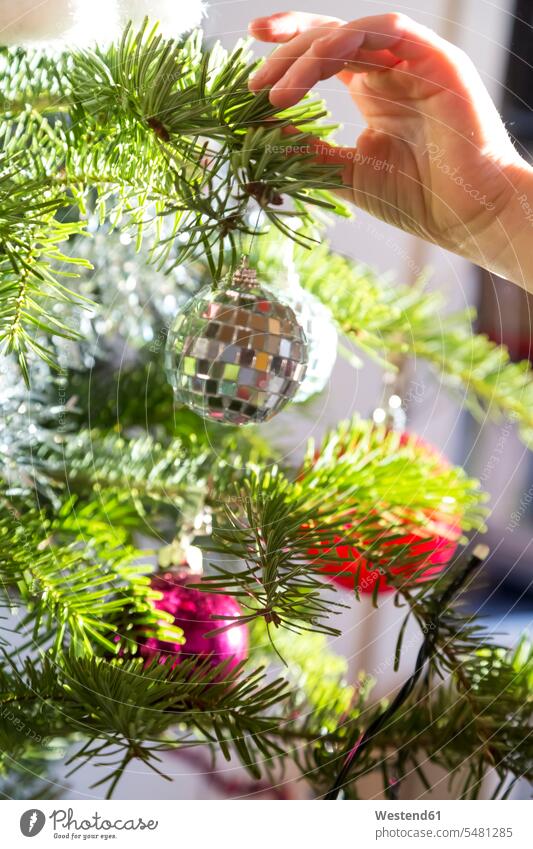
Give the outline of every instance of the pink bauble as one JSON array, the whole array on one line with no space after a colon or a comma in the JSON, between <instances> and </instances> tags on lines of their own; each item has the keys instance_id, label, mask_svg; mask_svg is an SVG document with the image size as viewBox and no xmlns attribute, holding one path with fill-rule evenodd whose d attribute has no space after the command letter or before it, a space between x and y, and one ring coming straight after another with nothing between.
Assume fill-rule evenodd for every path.
<instances>
[{"instance_id":1,"label":"pink bauble","mask_svg":"<svg viewBox=\"0 0 533 849\"><path fill-rule=\"evenodd\" d=\"M156 608L174 615L174 624L183 630L186 642L182 644L171 643L154 637L147 637L141 644L140 652L143 657L150 659L160 653L160 663L168 662L171 657L172 668L183 659L196 658L202 660L209 657L213 666L217 666L224 661L228 661L228 672L248 657L248 625L238 620L242 615L242 611L235 599L229 596L206 592L191 588L188 584L201 582L199 577L186 572L157 574L151 581L152 588L162 592L162 598L154 602ZM215 635L205 635L219 628L227 629ZM217 617L230 617L222 619Z\"/></svg>"}]
</instances>

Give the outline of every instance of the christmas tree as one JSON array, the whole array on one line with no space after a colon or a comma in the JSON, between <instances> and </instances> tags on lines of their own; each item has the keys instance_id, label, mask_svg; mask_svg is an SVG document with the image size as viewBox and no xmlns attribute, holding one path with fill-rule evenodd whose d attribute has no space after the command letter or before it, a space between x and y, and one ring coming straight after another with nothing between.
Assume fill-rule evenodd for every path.
<instances>
[{"instance_id":1,"label":"christmas tree","mask_svg":"<svg viewBox=\"0 0 533 849\"><path fill-rule=\"evenodd\" d=\"M295 763L314 798L357 798L360 778L375 771L388 798L400 793L402 777L414 771L426 785L426 763L449 772L456 798L477 797L488 773L497 775L494 797L508 797L519 778L533 778L531 742L533 651L524 641L512 649L498 644L463 604L463 594L481 572L486 553L478 537L489 514L479 485L415 435L398 428L398 395L371 422L358 417L337 426L297 464L289 465L254 424L325 386L336 332L393 376L411 356L425 360L476 417L516 422L526 445L533 446L533 380L528 363L512 364L505 349L474 333L472 311L446 315L444 297L418 285L398 285L331 251L324 239L324 215L348 215L333 191L339 184L338 170L317 160L307 139L332 136L323 104L312 97L279 114L264 95L252 95L245 84L254 66L243 44L229 54L217 46L207 50L199 33L168 41L146 22L139 32L128 26L118 44L59 53L14 47L1 50L0 321L3 346L0 545L2 600L0 716L2 792L6 796L44 794L27 776L47 776L54 750L68 747L73 770L88 761L106 764L105 791L111 796L128 764L138 759L158 772L160 752L202 746L243 765L257 783ZM376 702L364 670L355 685L347 682L347 663L327 645L345 601L371 593L376 606L385 592L394 593L406 616L395 645L383 641L382 656L399 665L405 628L414 621L420 632L416 667L389 703ZM247 335L235 336L235 309L249 320ZM255 369L265 381L251 389L244 374Z\"/></svg>"}]
</instances>

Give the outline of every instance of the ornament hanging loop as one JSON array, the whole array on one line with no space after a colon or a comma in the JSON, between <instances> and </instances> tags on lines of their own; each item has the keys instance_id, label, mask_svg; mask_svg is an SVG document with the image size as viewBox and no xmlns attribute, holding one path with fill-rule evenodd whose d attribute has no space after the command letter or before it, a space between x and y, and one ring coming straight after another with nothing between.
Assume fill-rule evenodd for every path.
<instances>
[{"instance_id":1,"label":"ornament hanging loop","mask_svg":"<svg viewBox=\"0 0 533 849\"><path fill-rule=\"evenodd\" d=\"M235 271L232 276L232 283L239 287L252 287L256 285L257 281L257 275L255 270L249 266L249 260L248 255L244 254L242 256L240 265Z\"/></svg>"}]
</instances>

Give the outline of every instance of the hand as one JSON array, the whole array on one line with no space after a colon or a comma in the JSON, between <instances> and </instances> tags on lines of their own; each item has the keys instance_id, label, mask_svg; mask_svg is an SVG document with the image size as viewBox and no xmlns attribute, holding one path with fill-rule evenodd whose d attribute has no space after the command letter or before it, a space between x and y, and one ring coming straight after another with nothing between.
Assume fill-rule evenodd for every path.
<instances>
[{"instance_id":1,"label":"hand","mask_svg":"<svg viewBox=\"0 0 533 849\"><path fill-rule=\"evenodd\" d=\"M251 90L269 89L272 104L282 109L296 103L319 81L335 75L344 82L368 126L358 138L356 148L338 148L316 141L317 156L343 166L344 193L358 206L385 221L521 282L523 269L515 263L512 238L527 244L529 258L530 232L518 196L533 189L533 171L517 153L475 67L467 55L429 29L400 14L373 16L346 23L336 18L288 12L254 20L250 25L251 34L262 41L283 43L249 81Z\"/></svg>"}]
</instances>

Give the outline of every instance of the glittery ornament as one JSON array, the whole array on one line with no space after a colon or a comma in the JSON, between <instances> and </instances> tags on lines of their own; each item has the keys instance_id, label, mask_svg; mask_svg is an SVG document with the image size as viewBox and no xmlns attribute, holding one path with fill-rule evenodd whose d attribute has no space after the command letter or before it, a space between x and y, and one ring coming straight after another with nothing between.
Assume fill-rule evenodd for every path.
<instances>
[{"instance_id":1,"label":"glittery ornament","mask_svg":"<svg viewBox=\"0 0 533 849\"><path fill-rule=\"evenodd\" d=\"M402 575L406 581L416 572L416 582L424 581L440 573L454 556L461 533L460 517L435 510L426 510L427 527L408 532L403 536L397 536L393 542L385 542L380 546L384 552L391 547L391 558L387 558L385 553L379 565L375 562L370 563L357 548L357 529L347 523L343 537L336 536L332 542L325 539L320 549L310 549L308 555L321 560L321 571L338 586L354 591L354 576L358 577L358 592L363 593L373 593L377 583L379 592L393 591L395 587L388 579L388 575ZM436 458L441 469L449 469L449 463L434 447L419 438L414 438L419 451ZM408 549L413 559L412 567L404 563L398 567L394 566L395 554L403 549L404 554ZM403 445L414 439L412 435L403 433L399 442ZM324 559L330 552L335 554L335 560L324 563ZM379 535L375 541L379 545Z\"/></svg>"},{"instance_id":2,"label":"glittery ornament","mask_svg":"<svg viewBox=\"0 0 533 849\"><path fill-rule=\"evenodd\" d=\"M258 281L255 273L244 260L242 265L234 274L228 287L218 289L204 288L176 318L168 334L166 352L166 372L178 400L202 416L226 424L240 425L267 421L280 411L295 395L305 377L308 359L308 350L305 335L291 307L281 301Z\"/></svg>"},{"instance_id":3,"label":"glittery ornament","mask_svg":"<svg viewBox=\"0 0 533 849\"><path fill-rule=\"evenodd\" d=\"M69 415L74 406L68 396L67 380L63 375L55 376L48 364L31 352L27 356L30 378L30 389L21 378L20 368L15 356L0 356L0 474L4 487L4 494L8 496L35 495L35 488L53 498L55 485L47 464L35 463L35 453L45 445L48 452L58 448L59 437L53 428L54 422L64 434L71 430L74 417Z\"/></svg>"},{"instance_id":4,"label":"glittery ornament","mask_svg":"<svg viewBox=\"0 0 533 849\"><path fill-rule=\"evenodd\" d=\"M69 303L58 305L58 316L68 323L77 322L82 339L74 341L55 337L54 342L60 363L65 368L92 368L96 361L104 360L120 366L128 365L140 350L156 353L164 346L164 329L177 313L202 287L203 265L193 262L173 268L167 275L150 261L150 250L144 245L137 251L135 239L130 233L115 230L108 224L101 225L94 214L88 219L87 230L91 238L76 238L66 247L70 255L90 261L92 268L81 267L77 278L72 283L73 289L92 301L83 311Z\"/></svg>"},{"instance_id":5,"label":"glittery ornament","mask_svg":"<svg viewBox=\"0 0 533 849\"><path fill-rule=\"evenodd\" d=\"M301 403L324 389L330 377L336 360L338 339L336 330L330 311L318 298L298 285L293 285L284 292L284 298L294 311L299 323L303 329L308 343L308 363L305 377L294 398L295 403Z\"/></svg>"},{"instance_id":6,"label":"glittery ornament","mask_svg":"<svg viewBox=\"0 0 533 849\"><path fill-rule=\"evenodd\" d=\"M137 251L135 239L130 233L116 231L105 225L97 226L92 218L87 229L93 234L92 239L85 239L75 245L76 253L89 259L94 267L92 271L85 272L86 286L82 293L97 300L96 331L100 336L119 333L134 347L143 347L153 341L153 328L170 320L199 289L199 275L190 262L186 270L178 265L170 274L166 274L150 263L148 249L144 247Z\"/></svg>"},{"instance_id":7,"label":"glittery ornament","mask_svg":"<svg viewBox=\"0 0 533 849\"><path fill-rule=\"evenodd\" d=\"M228 661L227 673L248 656L248 626L243 622L237 621L243 612L233 597L192 589L188 584L200 582L200 578L185 567L183 571L160 573L152 578L151 587L161 592L162 597L155 602L156 608L167 612L174 616L174 624L183 630L185 639L183 644L172 643L153 637L148 637L141 643L140 654L147 659L151 659L157 654L161 655L160 662L170 662L173 668L183 659L197 658L200 662L209 658L213 666L217 666L224 661ZM225 629L216 634L206 635L220 628Z\"/></svg>"}]
</instances>

